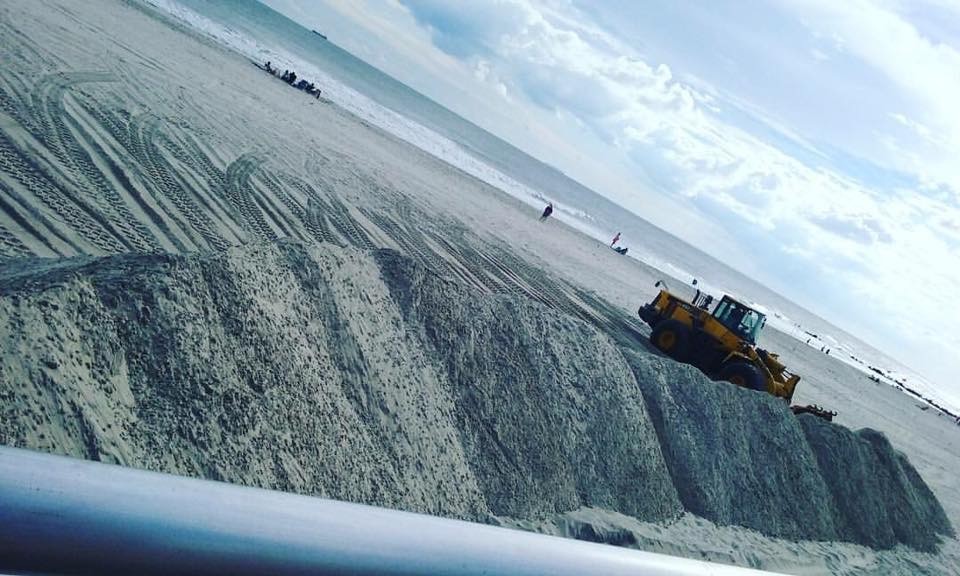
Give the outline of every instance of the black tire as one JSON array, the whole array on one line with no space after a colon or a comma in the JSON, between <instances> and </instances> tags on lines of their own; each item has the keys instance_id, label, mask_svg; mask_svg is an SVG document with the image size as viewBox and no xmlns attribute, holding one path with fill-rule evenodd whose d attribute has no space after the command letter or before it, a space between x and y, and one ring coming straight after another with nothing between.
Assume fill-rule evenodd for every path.
<instances>
[{"instance_id":1,"label":"black tire","mask_svg":"<svg viewBox=\"0 0 960 576\"><path fill-rule=\"evenodd\" d=\"M674 360L681 362L686 362L689 354L690 338L691 337L690 328L681 322L670 319L661 322L655 326L650 335L650 340L653 346Z\"/></svg>"},{"instance_id":2,"label":"black tire","mask_svg":"<svg viewBox=\"0 0 960 576\"><path fill-rule=\"evenodd\" d=\"M741 361L734 361L722 367L718 376L718 380L723 380L748 389L766 392L767 388L766 379L757 366Z\"/></svg>"}]
</instances>

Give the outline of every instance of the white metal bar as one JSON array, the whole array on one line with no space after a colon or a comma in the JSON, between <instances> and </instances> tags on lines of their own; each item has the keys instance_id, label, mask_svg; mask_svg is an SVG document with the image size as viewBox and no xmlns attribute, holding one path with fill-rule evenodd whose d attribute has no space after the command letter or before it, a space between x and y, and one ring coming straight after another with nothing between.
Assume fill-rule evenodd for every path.
<instances>
[{"instance_id":1,"label":"white metal bar","mask_svg":"<svg viewBox=\"0 0 960 576\"><path fill-rule=\"evenodd\" d=\"M0 571L11 573L84 574L126 573L130 574L281 575L322 574L377 575L571 575L730 576L763 574L757 571L411 513L169 475L10 448L0 446Z\"/></svg>"}]
</instances>

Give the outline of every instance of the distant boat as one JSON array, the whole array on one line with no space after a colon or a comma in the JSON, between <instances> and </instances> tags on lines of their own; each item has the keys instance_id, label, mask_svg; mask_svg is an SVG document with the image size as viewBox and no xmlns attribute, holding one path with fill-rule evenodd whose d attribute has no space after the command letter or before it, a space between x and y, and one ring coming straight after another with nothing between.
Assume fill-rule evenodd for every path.
<instances>
[{"instance_id":1,"label":"distant boat","mask_svg":"<svg viewBox=\"0 0 960 576\"><path fill-rule=\"evenodd\" d=\"M312 30L313 33L319 36L324 40L328 40L327 36L321 33L316 30Z\"/></svg>"}]
</instances>

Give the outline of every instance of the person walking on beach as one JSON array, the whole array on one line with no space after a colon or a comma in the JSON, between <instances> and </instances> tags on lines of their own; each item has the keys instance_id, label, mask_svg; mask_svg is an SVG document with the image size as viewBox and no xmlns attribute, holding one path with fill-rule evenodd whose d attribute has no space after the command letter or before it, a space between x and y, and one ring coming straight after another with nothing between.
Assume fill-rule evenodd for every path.
<instances>
[{"instance_id":1,"label":"person walking on beach","mask_svg":"<svg viewBox=\"0 0 960 576\"><path fill-rule=\"evenodd\" d=\"M547 219L551 215L553 211L553 206L551 201L545 208L540 218L541 222Z\"/></svg>"},{"instance_id":2,"label":"person walking on beach","mask_svg":"<svg viewBox=\"0 0 960 576\"><path fill-rule=\"evenodd\" d=\"M617 232L610 245L612 247L618 242L621 236L621 232Z\"/></svg>"}]
</instances>

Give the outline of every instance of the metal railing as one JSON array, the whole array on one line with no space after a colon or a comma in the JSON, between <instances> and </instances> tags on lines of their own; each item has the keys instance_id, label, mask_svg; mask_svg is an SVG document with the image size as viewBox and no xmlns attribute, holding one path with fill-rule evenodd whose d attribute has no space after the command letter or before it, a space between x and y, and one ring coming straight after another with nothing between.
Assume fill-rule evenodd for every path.
<instances>
[{"instance_id":1,"label":"metal railing","mask_svg":"<svg viewBox=\"0 0 960 576\"><path fill-rule=\"evenodd\" d=\"M10 448L0 447L0 571L5 573L108 574L302 575L306 574L385 575L605 575L706 575L727 576L762 574L752 570L430 516L163 474Z\"/></svg>"}]
</instances>

